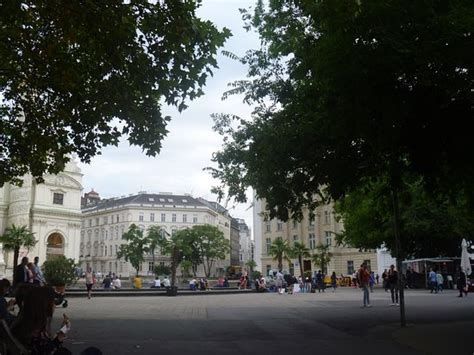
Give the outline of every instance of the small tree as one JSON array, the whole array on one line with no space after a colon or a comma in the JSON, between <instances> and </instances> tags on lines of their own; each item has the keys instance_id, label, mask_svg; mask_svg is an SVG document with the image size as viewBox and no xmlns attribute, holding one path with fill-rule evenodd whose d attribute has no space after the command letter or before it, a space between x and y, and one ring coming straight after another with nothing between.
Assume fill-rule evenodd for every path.
<instances>
[{"instance_id":1,"label":"small tree","mask_svg":"<svg viewBox=\"0 0 474 355\"><path fill-rule=\"evenodd\" d=\"M3 248L7 251L14 251L13 262L13 279L16 280L17 266L18 265L19 249L23 247L29 250L36 245L37 241L34 236L34 233L30 232L27 226L23 226L19 227L12 223L12 226L6 229L5 233L0 238L0 243L3 243Z\"/></svg>"},{"instance_id":2,"label":"small tree","mask_svg":"<svg viewBox=\"0 0 474 355\"><path fill-rule=\"evenodd\" d=\"M296 242L293 247L290 251L291 256L298 259L299 264L300 268L300 275L304 276L303 261L303 257L310 257L309 249L302 243Z\"/></svg>"},{"instance_id":3,"label":"small tree","mask_svg":"<svg viewBox=\"0 0 474 355\"><path fill-rule=\"evenodd\" d=\"M332 253L329 252L329 247L330 246L321 244L316 247L316 253L312 256L312 260L314 264L320 267L323 273L326 273L327 266L329 263L332 257Z\"/></svg>"},{"instance_id":4,"label":"small tree","mask_svg":"<svg viewBox=\"0 0 474 355\"><path fill-rule=\"evenodd\" d=\"M139 227L134 224L132 224L127 232L123 234L122 239L127 241L127 244L121 245L119 251L117 252L117 256L119 259L122 258L126 261L131 263L131 264L136 270L136 275L138 275L140 265L144 260L144 254L149 251L148 241L143 235L143 231Z\"/></svg>"},{"instance_id":5,"label":"small tree","mask_svg":"<svg viewBox=\"0 0 474 355\"><path fill-rule=\"evenodd\" d=\"M47 283L56 286L66 286L72 284L77 280L76 265L73 259L67 258L63 255L61 255L49 260L45 261L42 267L45 279Z\"/></svg>"},{"instance_id":6,"label":"small tree","mask_svg":"<svg viewBox=\"0 0 474 355\"><path fill-rule=\"evenodd\" d=\"M271 245L269 252L270 255L273 256L273 260L276 260L278 263L278 269L281 273L283 266L283 259L289 260L288 259L288 257L290 252L290 248L288 242L288 241L282 239L282 237L277 237L273 242Z\"/></svg>"},{"instance_id":7,"label":"small tree","mask_svg":"<svg viewBox=\"0 0 474 355\"><path fill-rule=\"evenodd\" d=\"M166 265L156 265L153 270L155 275L157 276L162 275L169 275L171 274L171 270L170 266Z\"/></svg>"}]
</instances>

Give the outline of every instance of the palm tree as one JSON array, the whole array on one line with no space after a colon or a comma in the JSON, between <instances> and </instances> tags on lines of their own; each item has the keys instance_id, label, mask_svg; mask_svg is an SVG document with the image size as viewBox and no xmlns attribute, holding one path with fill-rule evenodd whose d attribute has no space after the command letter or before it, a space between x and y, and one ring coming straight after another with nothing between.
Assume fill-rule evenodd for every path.
<instances>
[{"instance_id":1,"label":"palm tree","mask_svg":"<svg viewBox=\"0 0 474 355\"><path fill-rule=\"evenodd\" d=\"M329 252L329 245L323 245L321 244L316 247L316 253L312 256L312 260L314 264L320 267L323 273L326 273L326 267L329 263L332 257L332 253Z\"/></svg>"},{"instance_id":2,"label":"palm tree","mask_svg":"<svg viewBox=\"0 0 474 355\"><path fill-rule=\"evenodd\" d=\"M300 274L303 278L304 274L303 263L303 258L308 257L310 257L309 249L304 245L304 243L295 242L294 246L291 249L291 256L298 259L299 264L300 268Z\"/></svg>"},{"instance_id":3,"label":"palm tree","mask_svg":"<svg viewBox=\"0 0 474 355\"><path fill-rule=\"evenodd\" d=\"M270 247L269 253L272 257L273 255L273 260L277 260L278 264L278 269L281 273L283 265L283 260L284 258L288 260L288 256L290 252L290 248L288 242L288 241L282 239L282 237L277 237L273 242Z\"/></svg>"},{"instance_id":4,"label":"palm tree","mask_svg":"<svg viewBox=\"0 0 474 355\"><path fill-rule=\"evenodd\" d=\"M18 261L20 247L21 248L23 247L29 250L37 243L33 233L29 231L27 226L22 226L20 227L12 224L12 226L6 229L4 235L0 236L0 243L3 243L3 246L6 251L14 251L13 262L13 279L16 280L17 267Z\"/></svg>"},{"instance_id":5,"label":"palm tree","mask_svg":"<svg viewBox=\"0 0 474 355\"><path fill-rule=\"evenodd\" d=\"M253 273L253 269L257 266L256 262L253 260L248 260L245 264L250 270L251 273Z\"/></svg>"}]
</instances>

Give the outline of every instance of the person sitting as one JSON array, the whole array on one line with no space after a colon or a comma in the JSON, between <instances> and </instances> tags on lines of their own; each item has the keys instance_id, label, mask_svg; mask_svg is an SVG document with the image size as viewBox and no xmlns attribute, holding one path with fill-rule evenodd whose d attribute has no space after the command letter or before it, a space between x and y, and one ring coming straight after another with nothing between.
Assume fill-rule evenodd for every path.
<instances>
[{"instance_id":1,"label":"person sitting","mask_svg":"<svg viewBox=\"0 0 474 355\"><path fill-rule=\"evenodd\" d=\"M70 322L66 315L64 315L61 329L57 332L55 337L50 336L49 326L55 308L53 288L47 287L33 287L25 294L22 312L16 321L12 326L11 331L17 340L30 350L32 355L41 354L57 354L61 353L62 345L67 333L70 329Z\"/></svg>"},{"instance_id":2,"label":"person sitting","mask_svg":"<svg viewBox=\"0 0 474 355\"><path fill-rule=\"evenodd\" d=\"M229 286L229 282L227 277L224 278L223 287L224 287L228 288Z\"/></svg>"},{"instance_id":3,"label":"person sitting","mask_svg":"<svg viewBox=\"0 0 474 355\"><path fill-rule=\"evenodd\" d=\"M104 287L104 289L109 290L111 289L112 280L111 279L108 274L104 279L102 283Z\"/></svg>"},{"instance_id":4,"label":"person sitting","mask_svg":"<svg viewBox=\"0 0 474 355\"><path fill-rule=\"evenodd\" d=\"M4 319L9 326L15 319L15 316L9 311L14 307L15 303L15 299L12 299L7 302L5 298L5 296L8 292L10 288L11 285L8 279L4 279L0 280L0 319Z\"/></svg>"},{"instance_id":5,"label":"person sitting","mask_svg":"<svg viewBox=\"0 0 474 355\"><path fill-rule=\"evenodd\" d=\"M137 289L141 289L142 287L142 281L141 279L138 275L134 277L133 282L133 287Z\"/></svg>"},{"instance_id":6,"label":"person sitting","mask_svg":"<svg viewBox=\"0 0 474 355\"><path fill-rule=\"evenodd\" d=\"M117 276L115 276L115 279L113 281L113 285L114 289L121 289L121 281L119 277Z\"/></svg>"},{"instance_id":7,"label":"person sitting","mask_svg":"<svg viewBox=\"0 0 474 355\"><path fill-rule=\"evenodd\" d=\"M193 291L196 291L196 286L197 282L195 278L193 278L189 283L189 289Z\"/></svg>"},{"instance_id":8,"label":"person sitting","mask_svg":"<svg viewBox=\"0 0 474 355\"><path fill-rule=\"evenodd\" d=\"M165 275L163 282L162 282L164 287L168 290L171 286L171 284L169 278L166 276Z\"/></svg>"},{"instance_id":9,"label":"person sitting","mask_svg":"<svg viewBox=\"0 0 474 355\"><path fill-rule=\"evenodd\" d=\"M157 275L153 283L152 288L161 288L161 282L158 276Z\"/></svg>"}]
</instances>

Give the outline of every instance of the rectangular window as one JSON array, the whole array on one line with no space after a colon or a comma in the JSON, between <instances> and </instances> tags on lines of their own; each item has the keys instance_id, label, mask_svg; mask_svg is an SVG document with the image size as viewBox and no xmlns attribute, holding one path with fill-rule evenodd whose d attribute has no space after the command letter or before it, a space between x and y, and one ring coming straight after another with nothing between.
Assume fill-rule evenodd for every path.
<instances>
[{"instance_id":1,"label":"rectangular window","mask_svg":"<svg viewBox=\"0 0 474 355\"><path fill-rule=\"evenodd\" d=\"M332 232L328 231L325 231L325 236L326 244L327 246L331 246L332 244L332 235L331 237Z\"/></svg>"},{"instance_id":2,"label":"rectangular window","mask_svg":"<svg viewBox=\"0 0 474 355\"><path fill-rule=\"evenodd\" d=\"M89 227L92 227L92 219L89 219L88 222Z\"/></svg>"},{"instance_id":3,"label":"rectangular window","mask_svg":"<svg viewBox=\"0 0 474 355\"><path fill-rule=\"evenodd\" d=\"M295 220L293 220L292 223L292 228L294 229L298 228L297 227L298 222Z\"/></svg>"},{"instance_id":4,"label":"rectangular window","mask_svg":"<svg viewBox=\"0 0 474 355\"><path fill-rule=\"evenodd\" d=\"M187 223L187 215L185 214L183 214L182 218L182 222L185 223Z\"/></svg>"},{"instance_id":5,"label":"rectangular window","mask_svg":"<svg viewBox=\"0 0 474 355\"><path fill-rule=\"evenodd\" d=\"M294 246L297 241L298 243L298 235L293 235L293 244Z\"/></svg>"},{"instance_id":6,"label":"rectangular window","mask_svg":"<svg viewBox=\"0 0 474 355\"><path fill-rule=\"evenodd\" d=\"M105 256L107 256L107 247L105 247Z\"/></svg>"},{"instance_id":7,"label":"rectangular window","mask_svg":"<svg viewBox=\"0 0 474 355\"><path fill-rule=\"evenodd\" d=\"M108 217L103 217L103 224L108 224Z\"/></svg>"},{"instance_id":8,"label":"rectangular window","mask_svg":"<svg viewBox=\"0 0 474 355\"><path fill-rule=\"evenodd\" d=\"M315 249L316 247L316 241L315 234L313 233L309 233L308 242L309 240L309 249Z\"/></svg>"},{"instance_id":9,"label":"rectangular window","mask_svg":"<svg viewBox=\"0 0 474 355\"><path fill-rule=\"evenodd\" d=\"M143 268L142 262L140 262L139 265L138 271L141 272L142 270L142 266Z\"/></svg>"},{"instance_id":10,"label":"rectangular window","mask_svg":"<svg viewBox=\"0 0 474 355\"><path fill-rule=\"evenodd\" d=\"M176 214L172 214L172 222L176 222L177 217Z\"/></svg>"},{"instance_id":11,"label":"rectangular window","mask_svg":"<svg viewBox=\"0 0 474 355\"><path fill-rule=\"evenodd\" d=\"M266 265L266 275L268 276L271 269L271 265Z\"/></svg>"},{"instance_id":12,"label":"rectangular window","mask_svg":"<svg viewBox=\"0 0 474 355\"><path fill-rule=\"evenodd\" d=\"M163 213L161 215L161 222L165 222L166 220L166 215L167 214Z\"/></svg>"},{"instance_id":13,"label":"rectangular window","mask_svg":"<svg viewBox=\"0 0 474 355\"><path fill-rule=\"evenodd\" d=\"M64 195L65 194L59 193L53 193L53 204L62 205L63 205Z\"/></svg>"},{"instance_id":14,"label":"rectangular window","mask_svg":"<svg viewBox=\"0 0 474 355\"><path fill-rule=\"evenodd\" d=\"M150 221L153 222L154 222L155 218L155 214L154 213L150 213Z\"/></svg>"},{"instance_id":15,"label":"rectangular window","mask_svg":"<svg viewBox=\"0 0 474 355\"><path fill-rule=\"evenodd\" d=\"M272 242L271 243L271 238L266 238L266 254L269 254Z\"/></svg>"},{"instance_id":16,"label":"rectangular window","mask_svg":"<svg viewBox=\"0 0 474 355\"><path fill-rule=\"evenodd\" d=\"M120 222L119 215L116 215L116 222L119 223Z\"/></svg>"},{"instance_id":17,"label":"rectangular window","mask_svg":"<svg viewBox=\"0 0 474 355\"><path fill-rule=\"evenodd\" d=\"M271 226L270 222L266 222L266 232L271 232Z\"/></svg>"},{"instance_id":18,"label":"rectangular window","mask_svg":"<svg viewBox=\"0 0 474 355\"><path fill-rule=\"evenodd\" d=\"M139 215L139 221L142 222L144 221L144 215L145 214L141 213Z\"/></svg>"},{"instance_id":19,"label":"rectangular window","mask_svg":"<svg viewBox=\"0 0 474 355\"><path fill-rule=\"evenodd\" d=\"M198 223L198 217L197 216L193 216L193 223Z\"/></svg>"},{"instance_id":20,"label":"rectangular window","mask_svg":"<svg viewBox=\"0 0 474 355\"><path fill-rule=\"evenodd\" d=\"M110 218L110 222L112 225L114 221L113 220L113 215L111 215Z\"/></svg>"},{"instance_id":21,"label":"rectangular window","mask_svg":"<svg viewBox=\"0 0 474 355\"><path fill-rule=\"evenodd\" d=\"M313 229L315 225L315 217L314 215L310 215L309 217L309 221L308 224L309 228Z\"/></svg>"},{"instance_id":22,"label":"rectangular window","mask_svg":"<svg viewBox=\"0 0 474 355\"><path fill-rule=\"evenodd\" d=\"M149 272L153 272L154 268L154 262L149 262L148 265L148 270Z\"/></svg>"},{"instance_id":23,"label":"rectangular window","mask_svg":"<svg viewBox=\"0 0 474 355\"><path fill-rule=\"evenodd\" d=\"M347 273L348 275L352 275L354 272L354 262L352 260L348 260L347 263Z\"/></svg>"},{"instance_id":24,"label":"rectangular window","mask_svg":"<svg viewBox=\"0 0 474 355\"><path fill-rule=\"evenodd\" d=\"M95 221L96 225L97 226L98 226L100 222L100 219L98 218L96 218L96 223Z\"/></svg>"},{"instance_id":25,"label":"rectangular window","mask_svg":"<svg viewBox=\"0 0 474 355\"><path fill-rule=\"evenodd\" d=\"M325 211L324 214L325 225L326 224L330 224L330 213L329 211Z\"/></svg>"},{"instance_id":26,"label":"rectangular window","mask_svg":"<svg viewBox=\"0 0 474 355\"><path fill-rule=\"evenodd\" d=\"M283 223L280 221L278 221L277 224L277 231L282 231L283 229Z\"/></svg>"}]
</instances>

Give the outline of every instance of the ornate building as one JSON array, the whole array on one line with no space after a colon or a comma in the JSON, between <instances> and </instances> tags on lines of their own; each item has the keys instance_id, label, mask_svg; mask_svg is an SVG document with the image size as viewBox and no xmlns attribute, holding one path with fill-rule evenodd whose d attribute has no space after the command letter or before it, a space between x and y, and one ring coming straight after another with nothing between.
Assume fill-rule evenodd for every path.
<instances>
[{"instance_id":1,"label":"ornate building","mask_svg":"<svg viewBox=\"0 0 474 355\"><path fill-rule=\"evenodd\" d=\"M41 262L57 255L64 255L79 261L79 256L81 217L81 210L80 206L82 187L82 174L76 163L72 161L67 164L65 171L57 175L44 175L44 183L39 184L29 175L24 176L22 186L7 184L0 188L0 234L4 233L5 229L13 224L20 226L26 225L35 236L38 241L35 247L29 251L25 249L20 250L20 258L27 255L31 258L38 256ZM3 253L5 263L7 268L6 273L10 275L12 268L13 253Z\"/></svg>"},{"instance_id":2,"label":"ornate building","mask_svg":"<svg viewBox=\"0 0 474 355\"><path fill-rule=\"evenodd\" d=\"M224 234L224 238L231 239L231 218L226 209L218 204L200 198L196 199L189 195L174 195L170 193L149 194L145 192L120 197L101 200L96 192L92 191L84 195L83 202L83 214L80 244L80 259L82 268L91 267L94 271L105 273L112 272L123 276L136 273L134 268L127 262L116 257L121 244L127 242L122 240L122 236L128 229L131 224L137 224L146 234L146 229L153 225L158 225L170 235L179 230L201 224L209 224L217 226ZM159 250L155 250L155 255L148 254L139 269L139 273L143 275L153 274L153 267L159 263L169 265L170 257L161 255ZM230 254L227 259L216 262L212 275L217 275L223 273L225 267L230 265ZM203 274L202 270L198 270L198 274Z\"/></svg>"},{"instance_id":3,"label":"ornate building","mask_svg":"<svg viewBox=\"0 0 474 355\"><path fill-rule=\"evenodd\" d=\"M377 272L377 255L375 251L371 252L362 252L357 249L343 246L336 245L335 238L335 234L339 232L343 229L343 224L337 221L334 217L332 205L324 205L317 208L314 212L314 217L310 217L309 210L304 211L304 217L300 222L296 221L283 222L278 220L274 220L264 221L262 217L265 205L263 201L254 204L258 210L254 213L255 225L260 231L255 231L256 238L255 242L260 245L259 249L261 261L261 271L268 274L268 270L277 270L277 263L269 253L270 247L272 243L277 237L281 237L288 242L291 247L296 242L303 243L310 251L311 255L315 254L317 245L328 245L332 257L327 269L328 274L335 271L338 276L342 274L347 275L351 275L365 261L374 272ZM283 268L288 271L299 275L299 266L296 259L291 262L284 261ZM319 265L314 265L311 260L311 256L303 260L303 267L304 271L315 271L321 268Z\"/></svg>"}]
</instances>

